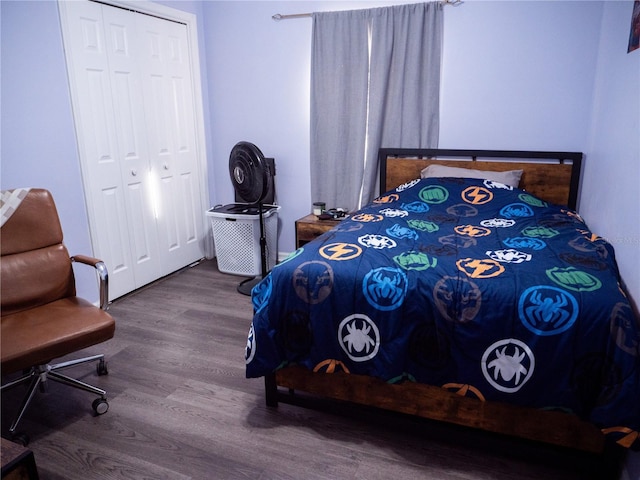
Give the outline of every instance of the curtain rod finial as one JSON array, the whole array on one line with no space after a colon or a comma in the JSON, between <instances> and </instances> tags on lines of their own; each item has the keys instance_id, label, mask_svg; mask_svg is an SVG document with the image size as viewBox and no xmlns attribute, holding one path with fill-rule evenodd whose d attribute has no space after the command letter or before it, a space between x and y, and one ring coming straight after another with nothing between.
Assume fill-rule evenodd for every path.
<instances>
[{"instance_id":1,"label":"curtain rod finial","mask_svg":"<svg viewBox=\"0 0 640 480\"><path fill-rule=\"evenodd\" d=\"M272 19L277 21L282 19L282 15L280 14L274 14L272 17Z\"/></svg>"}]
</instances>

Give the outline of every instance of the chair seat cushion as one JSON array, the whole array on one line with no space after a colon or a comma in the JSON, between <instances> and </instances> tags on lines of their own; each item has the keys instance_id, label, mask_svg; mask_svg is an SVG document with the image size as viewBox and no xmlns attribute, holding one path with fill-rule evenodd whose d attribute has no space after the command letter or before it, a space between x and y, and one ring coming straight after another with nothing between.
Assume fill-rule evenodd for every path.
<instances>
[{"instance_id":1,"label":"chair seat cushion","mask_svg":"<svg viewBox=\"0 0 640 480\"><path fill-rule=\"evenodd\" d=\"M107 340L113 337L115 329L114 319L105 311L79 297L68 297L34 308L1 317L1 347L0 352L2 373L6 374L29 368L35 365L45 364L54 359Z\"/></svg>"}]
</instances>

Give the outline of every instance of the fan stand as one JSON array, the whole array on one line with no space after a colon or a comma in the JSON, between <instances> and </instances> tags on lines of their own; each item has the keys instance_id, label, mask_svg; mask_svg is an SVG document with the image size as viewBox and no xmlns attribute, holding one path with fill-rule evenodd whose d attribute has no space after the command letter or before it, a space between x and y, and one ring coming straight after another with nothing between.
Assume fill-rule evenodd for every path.
<instances>
[{"instance_id":1,"label":"fan stand","mask_svg":"<svg viewBox=\"0 0 640 480\"><path fill-rule=\"evenodd\" d=\"M239 293L250 296L253 288L256 285L265 278L267 274L266 241L265 227L264 223L263 206L262 202L258 202L258 207L259 213L260 237L259 241L260 245L261 263L261 275L244 280L238 285L237 290Z\"/></svg>"}]
</instances>

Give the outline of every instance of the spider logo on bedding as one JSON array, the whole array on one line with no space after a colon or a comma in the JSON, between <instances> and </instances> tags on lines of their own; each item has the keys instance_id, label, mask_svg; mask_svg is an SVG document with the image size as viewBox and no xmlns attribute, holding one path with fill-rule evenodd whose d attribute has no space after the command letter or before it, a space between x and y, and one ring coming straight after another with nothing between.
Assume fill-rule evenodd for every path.
<instances>
[{"instance_id":1,"label":"spider logo on bedding","mask_svg":"<svg viewBox=\"0 0 640 480\"><path fill-rule=\"evenodd\" d=\"M542 285L528 288L521 294L518 304L518 314L523 325L532 332L541 336L549 336L559 334L569 329L578 318L579 306L575 298L569 292L553 286Z\"/></svg>"},{"instance_id":2,"label":"spider logo on bedding","mask_svg":"<svg viewBox=\"0 0 640 480\"><path fill-rule=\"evenodd\" d=\"M364 295L368 303L377 309L384 311L389 311L397 308L401 306L404 300L408 287L408 280L405 273L397 268L385 267L380 267L369 272L363 279L362 286Z\"/></svg>"},{"instance_id":3,"label":"spider logo on bedding","mask_svg":"<svg viewBox=\"0 0 640 480\"><path fill-rule=\"evenodd\" d=\"M500 211L500 215L509 218L519 218L530 217L534 215L533 211L529 205L522 203L513 203L503 207Z\"/></svg>"},{"instance_id":4,"label":"spider logo on bedding","mask_svg":"<svg viewBox=\"0 0 640 480\"><path fill-rule=\"evenodd\" d=\"M514 237L503 240L504 245L511 248L518 249L524 249L541 250L547 247L546 243L542 240L537 238L523 237Z\"/></svg>"},{"instance_id":5,"label":"spider logo on bedding","mask_svg":"<svg viewBox=\"0 0 640 480\"><path fill-rule=\"evenodd\" d=\"M491 219L487 219L480 222L481 226L489 228L507 228L515 225L516 221L512 219L496 218Z\"/></svg>"},{"instance_id":6,"label":"spider logo on bedding","mask_svg":"<svg viewBox=\"0 0 640 480\"><path fill-rule=\"evenodd\" d=\"M349 358L356 362L363 362L374 358L378 353L380 342L380 336L378 328L375 324L367 315L361 314L354 314L343 319L338 328L338 341L340 345Z\"/></svg>"},{"instance_id":7,"label":"spider logo on bedding","mask_svg":"<svg viewBox=\"0 0 640 480\"><path fill-rule=\"evenodd\" d=\"M417 201L409 203L403 203L400 207L408 212L417 213L426 213L431 209L427 203Z\"/></svg>"},{"instance_id":8,"label":"spider logo on bedding","mask_svg":"<svg viewBox=\"0 0 640 480\"><path fill-rule=\"evenodd\" d=\"M488 251L487 250L486 255L492 259L500 262L517 264L522 263L526 261L530 261L533 255L513 249L502 249L504 250Z\"/></svg>"},{"instance_id":9,"label":"spider logo on bedding","mask_svg":"<svg viewBox=\"0 0 640 480\"><path fill-rule=\"evenodd\" d=\"M497 341L485 350L481 362L481 366L484 377L496 390L507 393L514 393L521 389L524 384L531 378L535 368L535 359L533 353L527 345L519 340L511 338Z\"/></svg>"},{"instance_id":10,"label":"spider logo on bedding","mask_svg":"<svg viewBox=\"0 0 640 480\"><path fill-rule=\"evenodd\" d=\"M398 245L394 240L386 236L374 234L367 234L358 238L358 242L365 247L377 249L393 248Z\"/></svg>"},{"instance_id":11,"label":"spider logo on bedding","mask_svg":"<svg viewBox=\"0 0 640 480\"><path fill-rule=\"evenodd\" d=\"M398 224L394 224L394 225L386 229L386 233L391 236L400 239L406 239L417 240L419 237L418 233L411 229L407 227L402 226Z\"/></svg>"},{"instance_id":12,"label":"spider logo on bedding","mask_svg":"<svg viewBox=\"0 0 640 480\"><path fill-rule=\"evenodd\" d=\"M385 217L394 218L398 217L401 218L405 217L409 215L409 212L399 209L386 208L381 210L380 211L379 213L383 214Z\"/></svg>"}]
</instances>

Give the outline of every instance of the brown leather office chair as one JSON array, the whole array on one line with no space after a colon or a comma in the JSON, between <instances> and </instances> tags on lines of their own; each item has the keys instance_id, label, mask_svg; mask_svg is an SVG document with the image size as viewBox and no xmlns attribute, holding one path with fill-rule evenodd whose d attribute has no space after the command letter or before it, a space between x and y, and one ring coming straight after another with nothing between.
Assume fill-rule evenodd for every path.
<instances>
[{"instance_id":1,"label":"brown leather office chair","mask_svg":"<svg viewBox=\"0 0 640 480\"><path fill-rule=\"evenodd\" d=\"M13 374L14 378L1 386L2 392L26 381L30 384L18 413L8 431L13 435L38 387L44 389L45 382L50 379L100 395L92 405L97 415L108 411L106 391L62 374L58 371L82 363L96 361L98 374L107 374L104 354L55 364L48 364L52 360L113 338L116 323L106 311L108 303L108 278L106 266L100 260L85 256L70 257L63 243L63 235L55 204L49 191L42 189L18 189L3 192L0 207L0 243L1 347L0 351L2 376ZM72 265L73 261L96 267L100 291L100 308L77 296Z\"/></svg>"}]
</instances>

